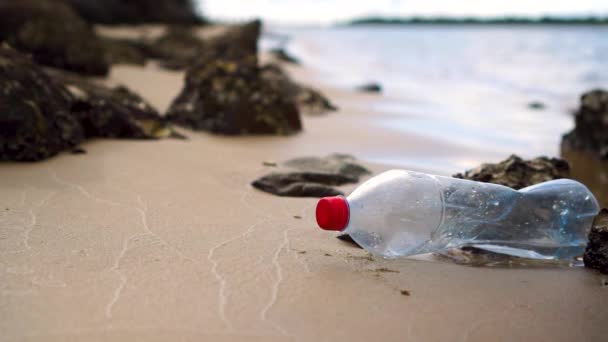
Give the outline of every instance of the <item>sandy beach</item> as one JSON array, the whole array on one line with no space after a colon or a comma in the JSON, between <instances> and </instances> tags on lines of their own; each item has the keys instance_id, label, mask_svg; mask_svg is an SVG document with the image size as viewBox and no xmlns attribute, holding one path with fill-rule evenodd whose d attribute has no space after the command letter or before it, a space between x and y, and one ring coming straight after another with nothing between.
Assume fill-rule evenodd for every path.
<instances>
[{"instance_id":1,"label":"sandy beach","mask_svg":"<svg viewBox=\"0 0 608 342\"><path fill-rule=\"evenodd\" d=\"M438 341L598 341L608 334L608 295L598 274L582 268L475 268L448 263L413 260L381 260L336 239L334 234L318 230L314 216L315 199L280 198L255 190L249 185L254 179L275 169L264 161L280 162L295 157L341 152L359 156L401 153L405 156L429 155L463 165L476 164L499 157L454 144L448 144L425 137L390 131L371 124L370 118L388 114L358 111L353 104L373 100L373 96L323 86L322 90L341 110L325 116L303 116L304 132L291 137L226 137L181 130L190 139L153 141L97 140L83 144L87 155L62 154L47 161L30 164L5 163L0 169L0 328L2 341L64 341L68 340L157 341ZM114 66L108 83L128 85L163 112L182 88L183 73L164 71L150 63L147 67ZM296 80L319 87L321 77L305 67L287 67ZM411 164L412 169L447 175L450 170ZM392 168L391 164L365 164L376 173Z\"/></svg>"}]
</instances>

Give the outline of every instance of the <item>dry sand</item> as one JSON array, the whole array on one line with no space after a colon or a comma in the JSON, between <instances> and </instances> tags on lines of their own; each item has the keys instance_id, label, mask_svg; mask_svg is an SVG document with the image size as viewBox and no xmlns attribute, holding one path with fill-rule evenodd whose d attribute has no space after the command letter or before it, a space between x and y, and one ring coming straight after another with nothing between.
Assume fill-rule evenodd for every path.
<instances>
[{"instance_id":1,"label":"dry sand","mask_svg":"<svg viewBox=\"0 0 608 342\"><path fill-rule=\"evenodd\" d=\"M608 336L608 289L602 288L599 275L585 269L523 269L475 268L440 262L376 259L316 228L314 217L315 199L279 198L251 189L249 182L273 169L262 165L262 161L278 161L297 156L345 152L357 155L399 151L406 155L428 154L471 162L482 161L484 154L416 136L405 136L369 124L374 113L357 112L352 103L371 100L372 95L358 95L342 90L324 89L343 110L326 116L304 118L305 132L292 137L222 137L187 131L190 140L136 141L100 140L85 144L87 155L64 155L36 164L5 164L0 167L0 341L110 340L115 341L453 341L518 341L598 341ZM110 81L126 83L163 111L181 88L182 73L162 72L150 64L146 70L122 65L113 69ZM295 77L310 82L317 76L302 68L290 68ZM368 165L378 173L389 165Z\"/></svg>"}]
</instances>

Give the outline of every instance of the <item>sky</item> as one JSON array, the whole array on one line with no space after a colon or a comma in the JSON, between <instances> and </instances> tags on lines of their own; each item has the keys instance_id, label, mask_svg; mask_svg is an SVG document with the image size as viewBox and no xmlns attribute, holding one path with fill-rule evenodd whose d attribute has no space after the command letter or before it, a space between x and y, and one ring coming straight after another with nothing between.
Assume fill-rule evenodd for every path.
<instances>
[{"instance_id":1,"label":"sky","mask_svg":"<svg viewBox=\"0 0 608 342\"><path fill-rule=\"evenodd\" d=\"M539 16L544 15L608 15L608 0L195 0L200 2L203 13L212 19L235 20L240 20L258 17L274 23L327 24L367 15L410 16L416 15L425 16L491 16L514 15Z\"/></svg>"}]
</instances>

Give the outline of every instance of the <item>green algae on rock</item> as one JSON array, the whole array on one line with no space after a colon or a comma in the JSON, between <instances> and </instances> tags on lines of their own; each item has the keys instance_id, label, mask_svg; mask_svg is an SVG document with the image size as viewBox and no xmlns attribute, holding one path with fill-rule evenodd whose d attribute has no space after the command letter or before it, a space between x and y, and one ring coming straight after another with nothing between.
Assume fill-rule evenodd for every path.
<instances>
[{"instance_id":1,"label":"green algae on rock","mask_svg":"<svg viewBox=\"0 0 608 342\"><path fill-rule=\"evenodd\" d=\"M33 58L37 63L80 73L94 75L106 75L109 70L109 66L105 59L104 49L101 42L87 23L83 20L63 1L39 0L22 0L18 1L0 1L0 41L5 41L15 48L24 52L31 53Z\"/></svg>"},{"instance_id":2,"label":"green algae on rock","mask_svg":"<svg viewBox=\"0 0 608 342\"><path fill-rule=\"evenodd\" d=\"M62 72L49 70L48 73L65 85L72 96L71 111L81 124L86 138L104 137L109 138L154 139L175 136L171 127L152 106L139 96L124 86L118 86L114 88L110 88L93 83L78 76Z\"/></svg>"},{"instance_id":3,"label":"green algae on rock","mask_svg":"<svg viewBox=\"0 0 608 342\"><path fill-rule=\"evenodd\" d=\"M592 152L601 158L608 159L608 91L598 89L582 94L580 107L575 115L575 128L570 132L564 135L562 141L562 150L583 150Z\"/></svg>"},{"instance_id":4,"label":"green algae on rock","mask_svg":"<svg viewBox=\"0 0 608 342\"><path fill-rule=\"evenodd\" d=\"M162 138L176 135L166 121L148 104L136 94L123 87L119 87L112 89L86 81L78 76L57 70L44 70L23 55L7 46L0 46L0 132L0 160L35 161L50 157L64 150L72 150L86 138L101 137L147 139Z\"/></svg>"},{"instance_id":5,"label":"green algae on rock","mask_svg":"<svg viewBox=\"0 0 608 342\"><path fill-rule=\"evenodd\" d=\"M298 107L293 100L280 85L265 80L261 75L257 57L257 46L261 25L258 20L251 23L229 29L226 33L207 42L204 50L197 59L197 63L188 70L184 88L169 108L167 117L175 123L198 130L205 130L215 133L232 135L239 134L266 134L287 135L302 130Z\"/></svg>"},{"instance_id":6,"label":"green algae on rock","mask_svg":"<svg viewBox=\"0 0 608 342\"><path fill-rule=\"evenodd\" d=\"M556 179L564 178L568 178L570 174L570 167L567 161L557 158L539 157L529 160L525 160L515 155L511 155L510 157L496 164L488 163L483 164L477 168L453 175L452 177L472 180L482 182L499 184L510 187L514 189L519 189L539 183Z\"/></svg>"},{"instance_id":7,"label":"green algae on rock","mask_svg":"<svg viewBox=\"0 0 608 342\"><path fill-rule=\"evenodd\" d=\"M79 121L70 112L72 96L62 85L57 83L26 57L6 46L0 46L0 160L29 161L36 161L50 157L64 150L69 149L81 143L84 138L84 133Z\"/></svg>"},{"instance_id":8,"label":"green algae on rock","mask_svg":"<svg viewBox=\"0 0 608 342\"><path fill-rule=\"evenodd\" d=\"M286 94L292 98L297 104L299 108L304 114L315 115L324 114L338 109L330 100L319 91L310 87L301 85L291 80L285 71L278 64L265 64L261 69L262 77L269 82L275 84L275 87L279 87L285 90Z\"/></svg>"}]
</instances>

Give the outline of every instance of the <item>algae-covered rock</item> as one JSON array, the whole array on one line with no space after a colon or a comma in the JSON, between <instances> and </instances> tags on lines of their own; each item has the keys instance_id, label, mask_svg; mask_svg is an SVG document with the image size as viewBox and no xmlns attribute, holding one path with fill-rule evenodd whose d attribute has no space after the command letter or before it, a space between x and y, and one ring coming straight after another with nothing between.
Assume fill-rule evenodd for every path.
<instances>
[{"instance_id":1,"label":"algae-covered rock","mask_svg":"<svg viewBox=\"0 0 608 342\"><path fill-rule=\"evenodd\" d=\"M151 58L159 59L161 67L172 70L184 70L196 63L201 54L204 52L204 43L195 33L193 27L187 26L170 26L165 34L145 46L146 54Z\"/></svg>"},{"instance_id":2,"label":"algae-covered rock","mask_svg":"<svg viewBox=\"0 0 608 342\"><path fill-rule=\"evenodd\" d=\"M582 150L589 151L604 159L608 159L608 91L598 89L583 94L581 98L581 103L579 108L575 115L575 128L570 132L563 136L562 145L562 150Z\"/></svg>"},{"instance_id":3,"label":"algae-covered rock","mask_svg":"<svg viewBox=\"0 0 608 342\"><path fill-rule=\"evenodd\" d=\"M44 159L54 155L63 150L69 149L81 143L84 137L83 130L80 124L70 111L71 105L71 96L67 90L48 76L36 65L26 57L6 46L0 46L0 160L33 161Z\"/></svg>"},{"instance_id":4,"label":"algae-covered rock","mask_svg":"<svg viewBox=\"0 0 608 342\"><path fill-rule=\"evenodd\" d=\"M112 64L128 64L144 66L148 58L143 44L144 43L129 39L107 38L103 38L102 41L106 61Z\"/></svg>"},{"instance_id":5,"label":"algae-covered rock","mask_svg":"<svg viewBox=\"0 0 608 342\"><path fill-rule=\"evenodd\" d=\"M68 0L78 13L90 22L106 24L128 24L161 23L201 24L205 21L197 14L195 2L190 0Z\"/></svg>"},{"instance_id":6,"label":"algae-covered rock","mask_svg":"<svg viewBox=\"0 0 608 342\"><path fill-rule=\"evenodd\" d=\"M371 173L366 168L356 163L356 159L352 156L341 154L333 154L323 158L315 157L303 157L290 160L281 165L286 169L263 176L252 183L254 187L260 190L280 196L303 197L320 197L342 195L343 192L333 187L351 183L357 183L361 176Z\"/></svg>"},{"instance_id":7,"label":"algae-covered rock","mask_svg":"<svg viewBox=\"0 0 608 342\"><path fill-rule=\"evenodd\" d=\"M199 63L203 64L212 60L218 59L229 60L236 60L249 63L253 66L257 67L258 53L258 40L260 36L262 25L261 20L255 20L250 22L227 29L225 33L207 41L207 47L203 55L199 61Z\"/></svg>"},{"instance_id":8,"label":"algae-covered rock","mask_svg":"<svg viewBox=\"0 0 608 342\"><path fill-rule=\"evenodd\" d=\"M301 124L298 108L293 100L280 85L265 80L261 75L257 62L257 42L260 32L260 21L250 23L233 28L223 35L206 42L204 51L199 57L196 64L188 70L183 90L170 107L167 117L174 122L194 129L223 134L275 134L282 135L294 133L301 130Z\"/></svg>"},{"instance_id":9,"label":"algae-covered rock","mask_svg":"<svg viewBox=\"0 0 608 342\"><path fill-rule=\"evenodd\" d=\"M171 25L166 28L166 32L158 38L152 39L129 39L103 38L104 47L107 60L113 64L117 64L122 63L127 64L144 65L148 59L154 59L159 61L160 67L171 70L182 70L186 69L197 62L203 52L204 44L203 40L198 37L195 32L195 27L180 25Z\"/></svg>"},{"instance_id":10,"label":"algae-covered rock","mask_svg":"<svg viewBox=\"0 0 608 342\"><path fill-rule=\"evenodd\" d=\"M88 24L83 20L62 0L5 0L0 2L0 40L5 41L18 50L32 54L33 58L37 63L86 74L95 75L106 75L109 70L102 44Z\"/></svg>"},{"instance_id":11,"label":"algae-covered rock","mask_svg":"<svg viewBox=\"0 0 608 342\"><path fill-rule=\"evenodd\" d=\"M483 182L501 184L515 189L519 189L539 183L551 180L569 177L570 171L569 165L565 160L556 158L539 157L529 160L525 160L515 155L511 155L509 158L496 164L486 163L474 169L466 171L464 174L460 173L453 175L453 177L466 179Z\"/></svg>"},{"instance_id":12,"label":"algae-covered rock","mask_svg":"<svg viewBox=\"0 0 608 342\"><path fill-rule=\"evenodd\" d=\"M608 208L604 208L596 217L593 222L591 230L589 234L589 241L584 254L584 262L586 267L595 269L603 273L608 274Z\"/></svg>"},{"instance_id":13,"label":"algae-covered rock","mask_svg":"<svg viewBox=\"0 0 608 342\"><path fill-rule=\"evenodd\" d=\"M7 46L1 46L0 54L0 160L35 161L50 157L64 150L72 150L86 138L101 137L147 139L177 136L157 111L136 94L123 87L109 88L92 83L76 75L72 75L58 70L44 70L25 56Z\"/></svg>"},{"instance_id":14,"label":"algae-covered rock","mask_svg":"<svg viewBox=\"0 0 608 342\"><path fill-rule=\"evenodd\" d=\"M273 84L277 87L284 89L286 94L292 98L297 104L299 108L303 113L311 115L318 115L337 110L338 108L324 95L319 91L313 88L301 85L291 80L290 78L281 67L275 64L268 64L261 67L262 78Z\"/></svg>"},{"instance_id":15,"label":"algae-covered rock","mask_svg":"<svg viewBox=\"0 0 608 342\"><path fill-rule=\"evenodd\" d=\"M84 129L84 133L87 138L99 137L141 139L154 139L175 136L171 127L159 114L154 108L139 96L124 86L110 88L93 83L77 76L63 73L48 71L52 73L53 77L65 84L72 97L71 112L79 121Z\"/></svg>"}]
</instances>

